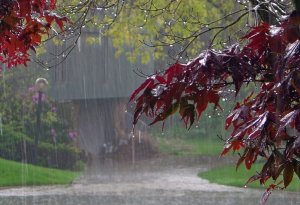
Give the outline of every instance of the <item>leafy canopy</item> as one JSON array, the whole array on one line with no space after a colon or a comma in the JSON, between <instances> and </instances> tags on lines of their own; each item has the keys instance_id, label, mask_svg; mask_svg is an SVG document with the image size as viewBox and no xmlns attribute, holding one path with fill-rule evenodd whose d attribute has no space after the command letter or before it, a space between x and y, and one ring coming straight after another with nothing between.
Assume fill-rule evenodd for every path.
<instances>
[{"instance_id":1,"label":"leafy canopy","mask_svg":"<svg viewBox=\"0 0 300 205\"><path fill-rule=\"evenodd\" d=\"M83 1L73 0L68 1L58 0L33 0L5 0L1 2L0 11L0 25L1 29L0 46L0 62L6 64L8 68L20 65L26 65L30 58L30 50L36 52L36 48L49 39L53 39L56 43L65 40L68 45L62 56L53 56L63 61L75 46L82 32L85 31L91 32L88 41L92 42L101 41L97 33L95 36L93 32L100 32L100 36L108 36L117 50L116 55L125 54L129 60L133 62L139 60L143 63L147 63L154 59L161 59L165 57L167 52L173 58L179 49L185 60L189 56L193 56L203 45L204 39L199 38L202 32L197 27L207 27L212 24L220 25L218 21L214 22L209 22L213 19L219 19L227 13L238 7L232 1L218 0L207 1L203 0L178 0L174 1L162 0L151 1L147 0L127 1L111 0L107 1L99 0L87 0ZM53 66L39 60L42 66L52 67ZM67 17L58 16L57 12L62 14Z\"/></svg>"},{"instance_id":2,"label":"leafy canopy","mask_svg":"<svg viewBox=\"0 0 300 205\"><path fill-rule=\"evenodd\" d=\"M112 19L110 15L105 16L106 22L115 22L110 26L103 25L102 30L108 28L106 35L112 38L113 44L117 49L117 54L125 53L129 60L134 61L141 59L142 63L147 63L152 60L166 58L166 53L173 58L178 52L186 52L181 57L194 56L199 49L203 47L205 39L198 38L200 32L199 27L205 27L207 22L209 22L213 19L218 19L235 8L232 1L216 0L209 1L203 0L165 1L167 0L148 1L150 0L139 0L132 3L128 3L123 6L123 10L119 13L116 19ZM187 45L191 45L188 50L183 50ZM124 48L130 48L125 51ZM222 4L223 9L220 8Z\"/></svg>"},{"instance_id":3,"label":"leafy canopy","mask_svg":"<svg viewBox=\"0 0 300 205\"><path fill-rule=\"evenodd\" d=\"M235 1L215 0L208 1L204 0L177 0L173 1L165 0L157 0L153 1L149 0L124 1L114 0L107 1L97 0L90 0L82 1L74 0L69 2L62 1L58 1L58 8L68 16L72 20L74 24L73 28L81 28L78 32L88 31L90 34L89 42L101 42L98 32L100 32L100 37L104 36L110 38L113 45L117 50L116 55L125 54L132 63L139 60L143 63L148 63L154 59L161 59L169 55L173 57L177 54L178 50L181 50L185 61L186 55L193 57L204 44L205 38L200 39L199 37L202 32L199 27L208 28L209 24L220 25L220 22L210 22L214 19L220 19L227 13L242 7L233 3ZM188 45L189 49L185 49Z\"/></svg>"}]
</instances>

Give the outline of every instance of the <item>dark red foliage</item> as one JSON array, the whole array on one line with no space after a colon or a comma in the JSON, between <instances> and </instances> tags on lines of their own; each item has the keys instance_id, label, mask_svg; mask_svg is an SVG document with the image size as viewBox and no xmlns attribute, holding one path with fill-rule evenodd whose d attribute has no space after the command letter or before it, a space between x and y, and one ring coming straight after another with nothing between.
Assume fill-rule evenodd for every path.
<instances>
[{"instance_id":1,"label":"dark red foliage","mask_svg":"<svg viewBox=\"0 0 300 205\"><path fill-rule=\"evenodd\" d=\"M35 51L35 47L41 43L42 39L42 35L49 34L55 22L62 31L64 25L67 21L67 19L59 16L53 12L56 4L56 0L2 0L0 7L0 62L6 64L8 68L22 64L25 65L30 59L29 50Z\"/></svg>"},{"instance_id":2,"label":"dark red foliage","mask_svg":"<svg viewBox=\"0 0 300 205\"><path fill-rule=\"evenodd\" d=\"M242 38L246 45L242 47L236 44L227 49L220 51L206 50L192 61L186 64L175 63L162 74L156 74L148 78L131 96L131 100L135 99L136 105L134 120L134 125L142 113L154 119L151 124L161 121L178 111L187 127L189 127L198 119L209 104L213 104L216 108L220 108L219 103L223 93L229 86L234 85L237 96L242 85L248 85L251 81L259 88L259 92L252 92L243 101L238 103L226 119L225 128L233 127L232 132L224 147L223 156L231 150L240 152L240 157L237 163L237 167L244 163L247 169L251 168L252 164L260 157L266 160L261 172L250 178L249 183L258 179L262 185L271 178L276 181L281 174L284 188L290 184L294 173L300 176L300 138L298 134L300 129L300 41L299 22L299 15L294 13L287 20L276 26L265 23L251 29L252 30ZM269 187L264 197L269 196L271 190L280 187L280 182Z\"/></svg>"}]
</instances>

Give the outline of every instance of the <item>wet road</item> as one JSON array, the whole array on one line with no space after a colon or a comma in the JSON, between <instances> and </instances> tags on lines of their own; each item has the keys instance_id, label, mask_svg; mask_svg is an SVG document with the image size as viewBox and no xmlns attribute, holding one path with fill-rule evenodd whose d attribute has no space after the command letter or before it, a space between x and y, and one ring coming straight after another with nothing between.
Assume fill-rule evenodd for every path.
<instances>
[{"instance_id":1,"label":"wet road","mask_svg":"<svg viewBox=\"0 0 300 205\"><path fill-rule=\"evenodd\" d=\"M191 159L165 158L139 162L132 166L131 162L119 164L114 164L111 162L106 162L105 167L96 164L92 166L78 179L72 185L66 186L50 186L28 187L13 188L0 190L0 205L28 205L26 204L47 205L128 205L187 205L191 204L216 205L250 205L258 204L262 191L245 188L237 188L212 184L207 181L197 177L198 171L205 171L216 162L215 159L209 159L199 158ZM298 193L278 192L274 192L269 200L267 204L278 205L300 205L300 197Z\"/></svg>"}]
</instances>

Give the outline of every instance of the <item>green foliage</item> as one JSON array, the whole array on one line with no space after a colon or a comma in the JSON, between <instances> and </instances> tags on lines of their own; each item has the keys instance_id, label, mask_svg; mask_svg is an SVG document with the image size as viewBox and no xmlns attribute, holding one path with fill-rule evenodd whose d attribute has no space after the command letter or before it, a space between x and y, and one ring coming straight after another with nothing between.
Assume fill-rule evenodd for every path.
<instances>
[{"instance_id":1,"label":"green foliage","mask_svg":"<svg viewBox=\"0 0 300 205\"><path fill-rule=\"evenodd\" d=\"M80 151L73 146L64 144L59 144L55 145L47 143L41 143L41 144L38 149L38 164L42 166L50 167L54 167L63 169L67 169L80 171L85 167L83 166L82 165L82 156ZM32 144L28 144L31 149L33 148Z\"/></svg>"},{"instance_id":2,"label":"green foliage","mask_svg":"<svg viewBox=\"0 0 300 205\"><path fill-rule=\"evenodd\" d=\"M217 32L216 29L212 29L208 28L208 24L213 27L223 26L229 20L220 20L222 17L231 12L243 8L233 0L213 0L209 1L203 0L175 0L177 1L161 0L152 1L146 0L124 1L90 1L82 2L74 0L69 2L63 1L59 1L59 8L61 8L61 12L68 16L74 23L85 25L84 29L92 31L100 31L101 35L106 36L112 39L113 46L117 49L116 55L124 54L132 63L138 60L143 63L147 63L154 60L167 58L169 54L173 57L189 44L189 48L183 52L184 57L195 57L201 48L211 40L210 37ZM235 33L238 29L239 23L229 29L229 32ZM200 38L200 33L203 31L202 28L207 29L212 32L204 32L208 34ZM92 43L95 39L88 38L88 42ZM219 20L213 23L215 20Z\"/></svg>"},{"instance_id":3,"label":"green foliage","mask_svg":"<svg viewBox=\"0 0 300 205\"><path fill-rule=\"evenodd\" d=\"M47 77L46 71L35 69L31 67L29 68L24 68L8 70L3 70L1 74L0 81L0 111L1 123L6 125L7 124L11 125L17 131L23 132L29 136L34 136L35 132L36 116L36 111L37 107L36 98L37 93L34 89L34 83L37 78L43 76ZM51 139L49 131L53 128L60 128L57 132L58 135L66 135L69 128L69 126L65 120L60 116L58 112L54 112L53 108L59 112L57 105L45 94L43 98L42 109L42 119L43 131L45 131L44 135Z\"/></svg>"},{"instance_id":4,"label":"green foliage","mask_svg":"<svg viewBox=\"0 0 300 205\"><path fill-rule=\"evenodd\" d=\"M41 185L64 184L69 184L73 182L75 178L79 176L79 173L75 172L65 171L55 169L45 168L27 164L6 160L0 159L0 187L7 186L13 186L36 185Z\"/></svg>"},{"instance_id":5,"label":"green foliage","mask_svg":"<svg viewBox=\"0 0 300 205\"><path fill-rule=\"evenodd\" d=\"M198 137L180 137L182 138L174 137L159 136L155 137L156 146L157 146L160 152L173 155L181 156L202 155L218 155L221 153L223 142L219 139L209 139Z\"/></svg>"},{"instance_id":6,"label":"green foliage","mask_svg":"<svg viewBox=\"0 0 300 205\"><path fill-rule=\"evenodd\" d=\"M38 148L38 154L36 163L41 166L59 168L63 169L76 170L83 169L82 163L83 157L78 149L71 145L59 143L55 144L44 142L40 142ZM12 127L5 125L0 136L0 157L11 160L33 163L34 159L34 143L33 139L20 132L15 131Z\"/></svg>"},{"instance_id":7,"label":"green foliage","mask_svg":"<svg viewBox=\"0 0 300 205\"><path fill-rule=\"evenodd\" d=\"M20 161L25 160L31 164L33 161L33 155L34 139L36 132L37 93L33 85L36 79L41 76L47 76L45 71L35 69L30 67L25 69L24 68L8 70L3 70L0 80L0 156L4 158ZM65 169L75 169L75 166L79 167L77 161L80 160L80 154L74 144L75 142L67 135L71 130L71 126L69 118L69 111L60 105L52 102L47 93L43 93L42 101L41 122L41 134L38 147L39 155L37 162L38 165L53 167L57 167Z\"/></svg>"},{"instance_id":8,"label":"green foliage","mask_svg":"<svg viewBox=\"0 0 300 205\"><path fill-rule=\"evenodd\" d=\"M114 20L114 24L107 31L107 35L112 38L113 44L117 49L117 54L124 53L131 61L135 61L140 58L143 63L147 63L152 59L161 59L166 57L167 51L180 43L182 47L187 44L192 40L191 35L199 32L199 28L205 26L205 23L221 18L225 13L234 9L234 5L232 2L216 0L218 1L193 0L177 1L169 2L171 1L161 0L153 2L146 0L133 1L135 2L132 4L126 4L116 20ZM187 55L193 57L197 54L202 47L206 39L197 39L189 48ZM104 21L107 22L113 21L110 16L106 14ZM150 48L144 44L159 45L154 48ZM168 49L164 47L170 45ZM124 48L130 48L125 51Z\"/></svg>"},{"instance_id":9,"label":"green foliage","mask_svg":"<svg viewBox=\"0 0 300 205\"><path fill-rule=\"evenodd\" d=\"M37 78L41 76L47 77L45 70L35 69L31 67L24 69L24 68L8 70L3 70L0 80L0 110L1 124L10 125L16 131L22 132L31 137L35 136L36 121L37 97L37 93L34 88L34 83ZM41 118L42 120L42 130L44 138L40 140L51 142L52 138L51 133L51 128L56 129L57 139L65 142L70 142L70 140L66 137L62 140L63 136L66 136L70 126L65 119L60 116L58 107L45 93L43 98Z\"/></svg>"}]
</instances>

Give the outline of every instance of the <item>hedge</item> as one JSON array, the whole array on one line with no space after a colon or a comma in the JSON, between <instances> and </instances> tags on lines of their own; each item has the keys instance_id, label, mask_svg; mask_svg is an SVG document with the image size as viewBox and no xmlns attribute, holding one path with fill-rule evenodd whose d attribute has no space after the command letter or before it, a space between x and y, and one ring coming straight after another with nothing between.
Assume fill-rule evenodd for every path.
<instances>
[{"instance_id":1,"label":"hedge","mask_svg":"<svg viewBox=\"0 0 300 205\"><path fill-rule=\"evenodd\" d=\"M84 160L83 156L79 150L73 146L64 144L54 144L42 142L39 143L37 152L38 154L36 162L34 156L34 140L24 134L20 132L15 131L8 127L4 126L2 132L0 135L0 157L5 159L23 162L25 162L42 166L56 168L74 170L82 169L82 160Z\"/></svg>"}]
</instances>

